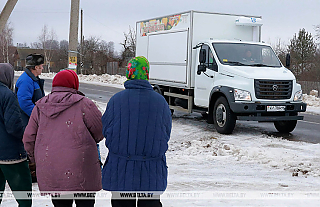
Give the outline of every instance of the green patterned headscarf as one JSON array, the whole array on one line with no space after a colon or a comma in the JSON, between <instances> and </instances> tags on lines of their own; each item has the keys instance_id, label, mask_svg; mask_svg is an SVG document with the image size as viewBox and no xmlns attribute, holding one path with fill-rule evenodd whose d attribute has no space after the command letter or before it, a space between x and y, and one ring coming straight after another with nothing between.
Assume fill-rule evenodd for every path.
<instances>
[{"instance_id":1,"label":"green patterned headscarf","mask_svg":"<svg viewBox=\"0 0 320 207\"><path fill-rule=\"evenodd\" d=\"M126 76L128 80L138 79L145 80L149 80L149 64L148 60L145 57L141 56L137 56L139 57L132 58L128 63L127 69L126 72Z\"/></svg>"}]
</instances>

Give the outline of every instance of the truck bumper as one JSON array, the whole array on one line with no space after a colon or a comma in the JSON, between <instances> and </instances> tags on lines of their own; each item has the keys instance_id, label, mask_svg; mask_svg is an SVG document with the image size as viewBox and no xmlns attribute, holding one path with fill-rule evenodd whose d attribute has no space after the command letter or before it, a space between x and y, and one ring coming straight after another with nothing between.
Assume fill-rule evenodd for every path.
<instances>
[{"instance_id":1,"label":"truck bumper","mask_svg":"<svg viewBox=\"0 0 320 207\"><path fill-rule=\"evenodd\" d=\"M236 113L237 117L240 120L255 121L263 121L270 122L277 121L298 120L302 120L304 116L297 116L298 112L305 112L307 104L302 102L277 103L240 103L232 102L231 104L230 102L230 107L233 112ZM284 111L267 111L268 106L282 106L284 109Z\"/></svg>"}]
</instances>

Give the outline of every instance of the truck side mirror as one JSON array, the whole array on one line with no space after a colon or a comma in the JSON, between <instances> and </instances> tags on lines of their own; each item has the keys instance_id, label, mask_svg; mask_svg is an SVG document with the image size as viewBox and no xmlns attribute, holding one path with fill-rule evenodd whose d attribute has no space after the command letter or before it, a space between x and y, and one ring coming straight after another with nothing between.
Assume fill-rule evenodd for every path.
<instances>
[{"instance_id":1,"label":"truck side mirror","mask_svg":"<svg viewBox=\"0 0 320 207\"><path fill-rule=\"evenodd\" d=\"M206 66L203 64L199 64L201 65L198 65L197 75L200 75L202 71L203 72L206 72Z\"/></svg>"},{"instance_id":2,"label":"truck side mirror","mask_svg":"<svg viewBox=\"0 0 320 207\"><path fill-rule=\"evenodd\" d=\"M201 63L205 63L206 61L206 50L204 49L200 49L199 56L199 62Z\"/></svg>"},{"instance_id":3,"label":"truck side mirror","mask_svg":"<svg viewBox=\"0 0 320 207\"><path fill-rule=\"evenodd\" d=\"M291 60L289 52L286 56L286 67L289 68L290 68L290 58Z\"/></svg>"},{"instance_id":4,"label":"truck side mirror","mask_svg":"<svg viewBox=\"0 0 320 207\"><path fill-rule=\"evenodd\" d=\"M202 73L200 72L205 72L206 70L206 64L205 66L206 58L206 50L204 49L200 49L199 55L199 59L200 65L198 65L198 67L197 74L199 75Z\"/></svg>"}]
</instances>

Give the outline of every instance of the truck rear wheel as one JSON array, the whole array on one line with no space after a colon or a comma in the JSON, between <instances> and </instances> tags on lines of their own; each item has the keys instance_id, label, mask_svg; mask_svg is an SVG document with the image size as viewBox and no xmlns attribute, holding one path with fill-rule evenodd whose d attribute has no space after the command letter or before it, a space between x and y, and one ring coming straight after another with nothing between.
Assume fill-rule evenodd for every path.
<instances>
[{"instance_id":1,"label":"truck rear wheel","mask_svg":"<svg viewBox=\"0 0 320 207\"><path fill-rule=\"evenodd\" d=\"M297 120L291 120L289 121L275 121L274 124L275 128L280 132L283 133L287 133L291 132L295 129L297 122Z\"/></svg>"},{"instance_id":2,"label":"truck rear wheel","mask_svg":"<svg viewBox=\"0 0 320 207\"><path fill-rule=\"evenodd\" d=\"M153 88L153 90L157 93L158 93L163 96L163 92L159 86L157 85L156 84ZM174 109L170 109L171 113L172 116L174 112Z\"/></svg>"},{"instance_id":3,"label":"truck rear wheel","mask_svg":"<svg viewBox=\"0 0 320 207\"><path fill-rule=\"evenodd\" d=\"M161 88L157 85L156 84L153 88L153 90L161 95L163 95L162 92Z\"/></svg>"},{"instance_id":4,"label":"truck rear wheel","mask_svg":"<svg viewBox=\"0 0 320 207\"><path fill-rule=\"evenodd\" d=\"M235 115L230 108L230 107L225 97L222 97L218 98L214 106L213 115L213 122L216 129L219 133L224 134L231 134L234 129L236 122L236 117Z\"/></svg>"}]
</instances>

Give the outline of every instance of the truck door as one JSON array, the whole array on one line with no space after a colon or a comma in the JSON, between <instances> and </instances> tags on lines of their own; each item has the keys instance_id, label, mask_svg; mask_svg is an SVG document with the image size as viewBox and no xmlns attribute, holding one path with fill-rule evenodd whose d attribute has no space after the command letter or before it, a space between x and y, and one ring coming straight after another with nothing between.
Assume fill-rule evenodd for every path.
<instances>
[{"instance_id":1,"label":"truck door","mask_svg":"<svg viewBox=\"0 0 320 207\"><path fill-rule=\"evenodd\" d=\"M206 60L205 64L206 68L206 72L203 72L199 75L195 74L195 81L194 102L196 106L207 107L209 107L209 96L212 89L214 85L215 74L218 70L217 64L215 60L214 56L209 46L205 44L201 46L201 49L203 49L206 51ZM200 64L199 61L199 54L197 59L198 63L196 67ZM198 49L198 55L200 50L200 49ZM195 71L197 72L197 68Z\"/></svg>"}]
</instances>

